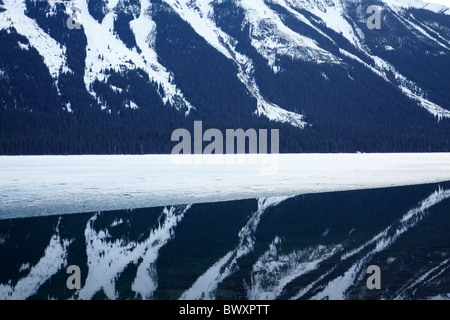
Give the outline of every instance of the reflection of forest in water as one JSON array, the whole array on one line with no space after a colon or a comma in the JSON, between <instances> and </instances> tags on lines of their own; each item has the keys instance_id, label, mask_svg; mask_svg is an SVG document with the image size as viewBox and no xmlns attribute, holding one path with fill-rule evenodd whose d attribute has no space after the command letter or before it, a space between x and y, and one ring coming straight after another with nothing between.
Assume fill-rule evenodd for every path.
<instances>
[{"instance_id":1,"label":"reflection of forest in water","mask_svg":"<svg viewBox=\"0 0 450 320\"><path fill-rule=\"evenodd\" d=\"M65 299L325 299L383 299L403 298L407 299L446 298L450 291L450 183L429 185L309 195L287 198L272 198L107 212L4 220L0 220L0 299L48 298ZM368 265L379 265L382 275L382 290L368 290L366 286ZM66 286L67 275L66 268L70 265L80 266L82 278L81 290L69 290Z\"/></svg>"}]
</instances>

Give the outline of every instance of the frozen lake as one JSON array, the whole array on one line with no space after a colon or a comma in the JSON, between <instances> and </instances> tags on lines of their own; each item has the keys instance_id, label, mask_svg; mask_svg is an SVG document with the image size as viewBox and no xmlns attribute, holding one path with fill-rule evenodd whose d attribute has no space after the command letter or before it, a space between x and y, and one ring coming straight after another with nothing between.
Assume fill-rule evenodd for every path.
<instances>
[{"instance_id":1,"label":"frozen lake","mask_svg":"<svg viewBox=\"0 0 450 320\"><path fill-rule=\"evenodd\" d=\"M115 156L0 156L0 219L23 217L152 207L182 204L211 202L281 196L413 185L450 181L450 153L422 153L418 154L289 154L258 156L246 155L238 156L244 163L237 163L235 156L179 156L175 158L171 155Z\"/></svg>"}]
</instances>

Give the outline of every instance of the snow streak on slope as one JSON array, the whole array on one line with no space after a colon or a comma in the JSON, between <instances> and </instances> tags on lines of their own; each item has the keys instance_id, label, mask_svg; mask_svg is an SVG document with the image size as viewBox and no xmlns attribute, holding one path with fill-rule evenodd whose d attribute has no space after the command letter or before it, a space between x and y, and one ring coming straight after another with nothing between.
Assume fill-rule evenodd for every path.
<instances>
[{"instance_id":1,"label":"snow streak on slope","mask_svg":"<svg viewBox=\"0 0 450 320\"><path fill-rule=\"evenodd\" d=\"M409 16L410 19L413 19L417 22L415 23L408 19L401 16L403 15L394 12L394 16L408 29L423 37L432 41L445 49L450 50L450 48L444 43L434 37L420 26L416 24L417 23L421 23L411 14ZM429 31L431 29L427 27ZM436 32L433 29L432 32ZM444 41L448 43L444 38ZM440 35L438 36L442 39Z\"/></svg>"},{"instance_id":2,"label":"snow streak on slope","mask_svg":"<svg viewBox=\"0 0 450 320\"><path fill-rule=\"evenodd\" d=\"M139 259L142 259L132 286L133 291L142 298L150 298L157 287L157 282L156 273L154 265L158 256L159 251L174 235L173 230L182 219L190 206L174 206L169 209L165 208L161 214L159 226L151 231L147 239L141 242L128 241L116 239L115 241L110 241L111 237L107 230L102 230L98 232L94 229L94 223L98 219L98 215L94 215L89 221L85 230L86 246L86 250L89 270L84 287L74 295L80 299L91 299L98 291L102 290L109 299L117 299L117 294L115 288L115 282L128 265L133 263L138 264Z\"/></svg>"},{"instance_id":3,"label":"snow streak on slope","mask_svg":"<svg viewBox=\"0 0 450 320\"><path fill-rule=\"evenodd\" d=\"M43 58L44 62L53 78L57 81L61 72L66 73L71 72L67 65L66 58L66 48L59 43L38 26L37 22L25 15L26 9L25 0L3 0L5 10L7 11L0 12L0 30L5 29L7 30L12 27L21 35L27 38L31 46L35 48Z\"/></svg>"},{"instance_id":4,"label":"snow streak on slope","mask_svg":"<svg viewBox=\"0 0 450 320\"><path fill-rule=\"evenodd\" d=\"M270 245L269 250L262 255L254 265L251 278L251 286L247 291L248 300L274 300L278 298L287 284L295 279L316 269L320 263L342 250L342 245L328 246L320 245L300 250L296 250L289 254L284 255L280 254L281 239L277 236Z\"/></svg>"},{"instance_id":5,"label":"snow streak on slope","mask_svg":"<svg viewBox=\"0 0 450 320\"><path fill-rule=\"evenodd\" d=\"M439 38L437 39L433 39L437 42L439 42L439 40L445 42L445 45L442 46L446 47L447 44L450 45L450 41L449 40L444 38L440 33L426 25L427 24L423 23L417 19L411 14L410 17L411 18L415 20L417 24L424 28L428 31L433 33Z\"/></svg>"},{"instance_id":6,"label":"snow streak on slope","mask_svg":"<svg viewBox=\"0 0 450 320\"><path fill-rule=\"evenodd\" d=\"M152 230L148 241L149 241L150 245L142 258L142 262L138 268L135 279L132 285L132 290L143 299L150 299L158 286L156 267L156 262L159 250L170 240L174 237L174 229L184 216L187 211L192 207L188 205L179 208L173 207L169 209L164 209L163 214L165 216L165 220L156 229Z\"/></svg>"},{"instance_id":7,"label":"snow streak on slope","mask_svg":"<svg viewBox=\"0 0 450 320\"><path fill-rule=\"evenodd\" d=\"M450 7L439 4L433 3L428 3L421 0L381 0L396 11L399 11L408 8L426 9L434 12L439 13L450 15Z\"/></svg>"},{"instance_id":8,"label":"snow streak on slope","mask_svg":"<svg viewBox=\"0 0 450 320\"><path fill-rule=\"evenodd\" d=\"M69 241L66 240L62 241L59 235L59 230L57 229L56 233L52 237L49 244L45 250L44 256L40 259L38 263L31 268L29 274L18 281L16 285L4 284L0 284L0 300L4 300L8 299L15 300L24 300L34 295L42 285L46 282L63 267L67 265L67 249L69 245Z\"/></svg>"},{"instance_id":9,"label":"snow streak on slope","mask_svg":"<svg viewBox=\"0 0 450 320\"><path fill-rule=\"evenodd\" d=\"M293 1L287 0L271 0L270 2L280 6L286 10L292 15L294 16L300 21L304 23L319 33L324 37L331 41L332 43L336 44L334 40L326 34L319 28L313 24L302 14L298 11L294 9L295 7L292 2Z\"/></svg>"},{"instance_id":10,"label":"snow streak on slope","mask_svg":"<svg viewBox=\"0 0 450 320\"><path fill-rule=\"evenodd\" d=\"M254 213L252 215L245 226L239 231L239 244L235 249L229 252L212 266L205 273L199 277L191 287L181 295L180 300L186 300L215 299L215 291L220 283L221 283L235 271L238 267L237 260L251 252L253 250L255 242L254 236L257 227L263 214L271 207L277 205L289 197L272 197L270 198L263 198L258 200L258 210Z\"/></svg>"},{"instance_id":11,"label":"snow streak on slope","mask_svg":"<svg viewBox=\"0 0 450 320\"><path fill-rule=\"evenodd\" d=\"M156 54L147 40L151 38L155 31L153 22L148 15L149 4L148 0L143 1L140 17L130 23L135 34L137 43L142 51L142 55L137 52L136 48L128 49L122 41L113 34L115 14L113 10L114 6L114 2L109 2L109 11L105 16L101 24L89 14L89 12L86 0L75 0L74 2L81 10L81 22L84 29L87 40L85 73L84 78L85 84L87 89L92 95L96 96L91 87L96 80L103 82L107 81L108 77L105 73L106 70L112 69L118 72L122 72L139 68L143 70L148 74L150 79L155 81L163 86L166 96L162 98L164 102L169 102L178 109L185 110L188 114L192 106L183 96L181 92L170 80L170 74L162 65L158 63Z\"/></svg>"},{"instance_id":12,"label":"snow streak on slope","mask_svg":"<svg viewBox=\"0 0 450 320\"><path fill-rule=\"evenodd\" d=\"M341 260L345 260L369 246L375 246L371 250L353 264L343 275L338 277L333 280L329 281L323 290L315 295L312 299L316 300L328 298L334 300L343 300L348 289L355 284L357 277L361 275L364 267L374 255L390 247L400 236L414 227L427 215L428 209L444 200L450 198L450 190L442 190L440 189L421 202L419 206L409 211L395 224L388 227L358 248L353 250L351 254L344 254Z\"/></svg>"},{"instance_id":13,"label":"snow streak on slope","mask_svg":"<svg viewBox=\"0 0 450 320\"><path fill-rule=\"evenodd\" d=\"M213 13L212 0L162 0L167 4L184 20L189 23L196 33L227 58L235 62L238 69L238 78L257 101L257 109L254 113L259 116L264 116L273 121L284 123L289 123L294 126L302 128L306 125L302 115L292 112L286 110L269 101L262 95L253 75L254 72L252 60L239 52L235 48L237 41L220 29L213 20Z\"/></svg>"}]
</instances>

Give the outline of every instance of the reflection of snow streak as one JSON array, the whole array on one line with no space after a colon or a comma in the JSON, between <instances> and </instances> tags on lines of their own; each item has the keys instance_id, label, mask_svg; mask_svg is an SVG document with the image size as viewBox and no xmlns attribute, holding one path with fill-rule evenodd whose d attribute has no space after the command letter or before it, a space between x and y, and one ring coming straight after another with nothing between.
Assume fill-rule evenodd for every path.
<instances>
[{"instance_id":1,"label":"reflection of snow streak","mask_svg":"<svg viewBox=\"0 0 450 320\"><path fill-rule=\"evenodd\" d=\"M24 300L36 294L39 288L61 269L62 267L67 265L67 248L70 243L68 240L61 241L58 228L56 232L52 237L49 244L45 250L43 257L39 260L37 264L32 267L28 275L20 279L15 286L8 284L4 285L0 283L0 300L12 299L13 300Z\"/></svg>"},{"instance_id":2,"label":"reflection of snow streak","mask_svg":"<svg viewBox=\"0 0 450 320\"><path fill-rule=\"evenodd\" d=\"M76 295L79 299L91 299L98 291L102 290L109 299L114 299L118 297L115 288L115 283L120 274L124 271L127 266L132 263L137 264L140 259L143 259L138 268L137 274L132 287L135 292L143 298L150 298L157 287L156 274L154 270L154 264L157 258L159 249L167 243L173 236L173 230L176 226L183 218L185 213L191 206L172 206L170 209L164 208L159 220L160 222L159 226L151 231L149 237L142 242L127 241L122 239L113 241L107 230L102 230L98 232L94 229L94 223L97 219L99 215L95 215L89 220L85 232L89 273L88 274L85 285Z\"/></svg>"},{"instance_id":3,"label":"reflection of snow streak","mask_svg":"<svg viewBox=\"0 0 450 320\"><path fill-rule=\"evenodd\" d=\"M279 251L281 243L281 239L277 236L266 253L260 257L253 267L251 282L251 286L247 292L248 298L252 300L274 300L281 294L286 285L295 279L317 268L320 263L332 256L342 249L342 245L330 246L319 245L314 247L310 247L302 250L298 250L286 255L279 255Z\"/></svg>"},{"instance_id":4,"label":"reflection of snow streak","mask_svg":"<svg viewBox=\"0 0 450 320\"><path fill-rule=\"evenodd\" d=\"M170 240L174 237L173 229L175 228L177 224L183 217L185 213L191 206L187 206L182 209L181 214L177 215L175 213L175 207L172 207L169 212L165 209L166 218L163 224L152 231L148 240L150 247L148 247L141 264L139 265L136 276L131 289L138 294L144 299L152 298L153 293L157 288L157 283L156 262L159 250Z\"/></svg>"},{"instance_id":5,"label":"reflection of snow streak","mask_svg":"<svg viewBox=\"0 0 450 320\"><path fill-rule=\"evenodd\" d=\"M287 123L300 128L304 128L306 124L303 119L303 115L286 110L272 102L268 101L261 92L255 80L253 62L250 58L239 52L236 48L237 40L218 27L213 17L214 9L212 2L207 0L182 0L164 0L182 19L189 23L196 33L227 58L233 61L238 68L238 78L257 101L256 115L266 117L272 121ZM255 47L269 62L274 71L279 67L275 66L276 54L289 55L315 62L322 61L337 60L332 54L323 49L319 48L313 40L294 32L282 23L281 19L261 1L260 6L264 7L263 13L269 12L272 14L263 21L253 21L252 30L252 46L256 40L258 43ZM254 8L243 7L250 16L257 16L263 12L253 12ZM270 30L270 34L255 34ZM264 24L271 20L270 28ZM274 38L268 42L268 37ZM250 3L256 0L241 4Z\"/></svg>"},{"instance_id":6,"label":"reflection of snow streak","mask_svg":"<svg viewBox=\"0 0 450 320\"><path fill-rule=\"evenodd\" d=\"M428 209L446 199L450 198L450 190L442 190L440 189L421 202L419 206L409 211L395 224L388 227L353 252L361 252L360 248L364 248L370 245L375 245L375 248L373 249L363 257L352 265L343 275L336 278L328 283L324 289L311 299L323 299L325 298L337 300L344 299L347 291L355 282L356 279L363 269L363 267L371 259L373 255L382 251L390 246L404 233L417 225L427 214ZM343 255L342 260L348 259L351 255Z\"/></svg>"},{"instance_id":7,"label":"reflection of snow streak","mask_svg":"<svg viewBox=\"0 0 450 320\"><path fill-rule=\"evenodd\" d=\"M195 282L190 289L183 293L180 299L185 300L212 299L216 298L214 292L220 283L230 275L238 268L237 263L238 259L246 255L252 251L255 243L254 234L262 216L268 208L275 206L288 198L286 197L271 197L269 198L263 198L258 200L258 210L254 213L252 215L245 226L239 231L239 245L233 250L229 252L211 267L202 275Z\"/></svg>"},{"instance_id":8,"label":"reflection of snow streak","mask_svg":"<svg viewBox=\"0 0 450 320\"><path fill-rule=\"evenodd\" d=\"M428 271L421 276L416 279L412 284L408 284L404 286L400 289L396 295L395 299L398 300L404 299L404 296L405 292L413 290L412 291L411 293L413 297L414 296L418 288L418 286L423 286L432 281L438 277L448 269L449 269L450 265L445 266L450 260L450 259L447 259L441 263L437 266ZM435 275L430 277L431 274L439 270Z\"/></svg>"}]
</instances>

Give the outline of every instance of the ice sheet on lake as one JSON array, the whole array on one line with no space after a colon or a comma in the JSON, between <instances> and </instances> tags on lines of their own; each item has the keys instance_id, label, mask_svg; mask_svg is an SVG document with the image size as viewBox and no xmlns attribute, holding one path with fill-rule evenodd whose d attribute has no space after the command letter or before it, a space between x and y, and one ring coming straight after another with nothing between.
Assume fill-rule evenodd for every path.
<instances>
[{"instance_id":1,"label":"ice sheet on lake","mask_svg":"<svg viewBox=\"0 0 450 320\"><path fill-rule=\"evenodd\" d=\"M37 156L0 157L0 219L72 213L90 212L221 201L291 195L412 185L450 181L450 153L423 153L418 154L321 154L241 155L244 164L231 163L235 156L195 156L191 164L177 164L172 155L120 156ZM191 156L180 156L175 160L186 159ZM218 158L225 159L223 164L217 163ZM263 162L259 156L271 162Z\"/></svg>"}]
</instances>

